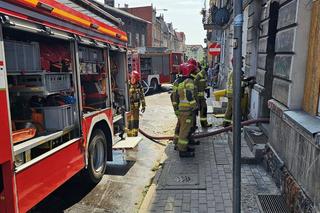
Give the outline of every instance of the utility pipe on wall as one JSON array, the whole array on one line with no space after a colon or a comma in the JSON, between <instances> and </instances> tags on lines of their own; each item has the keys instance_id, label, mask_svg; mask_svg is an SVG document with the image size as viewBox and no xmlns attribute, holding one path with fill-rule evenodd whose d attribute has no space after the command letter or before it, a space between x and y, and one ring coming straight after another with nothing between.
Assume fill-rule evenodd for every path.
<instances>
[{"instance_id":1,"label":"utility pipe on wall","mask_svg":"<svg viewBox=\"0 0 320 213\"><path fill-rule=\"evenodd\" d=\"M242 0L234 0L233 4L234 18L234 43L233 62L234 60L233 69L233 123L233 177L233 213L241 213L241 89L242 55L242 27L243 23L242 4Z\"/></svg>"}]
</instances>

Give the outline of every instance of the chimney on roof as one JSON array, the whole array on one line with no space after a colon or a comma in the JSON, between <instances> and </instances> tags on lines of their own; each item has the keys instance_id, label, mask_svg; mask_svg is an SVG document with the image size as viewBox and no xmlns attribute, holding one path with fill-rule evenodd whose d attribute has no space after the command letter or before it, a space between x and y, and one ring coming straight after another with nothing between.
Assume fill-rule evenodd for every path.
<instances>
[{"instance_id":1,"label":"chimney on roof","mask_svg":"<svg viewBox=\"0 0 320 213\"><path fill-rule=\"evenodd\" d=\"M124 4L124 7L127 8L130 6L128 4Z\"/></svg>"},{"instance_id":2,"label":"chimney on roof","mask_svg":"<svg viewBox=\"0 0 320 213\"><path fill-rule=\"evenodd\" d=\"M104 3L109 6L114 7L115 5L115 1L113 0L104 0Z\"/></svg>"}]
</instances>

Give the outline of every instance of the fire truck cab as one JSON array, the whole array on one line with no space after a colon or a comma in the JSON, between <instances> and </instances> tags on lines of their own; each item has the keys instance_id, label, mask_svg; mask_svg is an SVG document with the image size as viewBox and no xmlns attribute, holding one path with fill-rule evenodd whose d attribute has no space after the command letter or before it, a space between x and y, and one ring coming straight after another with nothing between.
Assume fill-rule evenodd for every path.
<instances>
[{"instance_id":1,"label":"fire truck cab","mask_svg":"<svg viewBox=\"0 0 320 213\"><path fill-rule=\"evenodd\" d=\"M127 34L119 29L121 21L98 9L88 1L70 0L0 0L0 159L0 212L26 212L77 173L81 171L89 181L96 183L100 181L106 170L106 162L112 160L112 148L116 135L122 136L125 130L126 116L129 110L128 90L127 51L126 46Z\"/></svg>"}]
</instances>

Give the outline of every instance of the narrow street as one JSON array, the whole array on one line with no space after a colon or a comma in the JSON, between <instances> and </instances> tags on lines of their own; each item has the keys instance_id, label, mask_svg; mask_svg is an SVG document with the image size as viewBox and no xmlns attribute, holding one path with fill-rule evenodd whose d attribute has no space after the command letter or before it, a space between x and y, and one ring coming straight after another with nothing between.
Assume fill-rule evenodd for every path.
<instances>
[{"instance_id":1,"label":"narrow street","mask_svg":"<svg viewBox=\"0 0 320 213\"><path fill-rule=\"evenodd\" d=\"M0 213L185 213L320 213L320 0L181 0L0 0Z\"/></svg>"},{"instance_id":2,"label":"narrow street","mask_svg":"<svg viewBox=\"0 0 320 213\"><path fill-rule=\"evenodd\" d=\"M114 161L108 164L106 173L100 183L94 187L86 184L79 175L74 177L37 206L36 206L32 212L67 212L76 213L99 212L109 212L116 213L127 212L125 213L137 212L152 180L157 169L159 161L167 144L164 140L158 144L143 137L137 148L133 150L129 150L124 153L120 151L114 151ZM147 106L146 111L142 116L141 121L141 127L152 134L157 134L164 133L168 135L172 135L176 120L171 105L167 86L161 92L146 97Z\"/></svg>"}]
</instances>

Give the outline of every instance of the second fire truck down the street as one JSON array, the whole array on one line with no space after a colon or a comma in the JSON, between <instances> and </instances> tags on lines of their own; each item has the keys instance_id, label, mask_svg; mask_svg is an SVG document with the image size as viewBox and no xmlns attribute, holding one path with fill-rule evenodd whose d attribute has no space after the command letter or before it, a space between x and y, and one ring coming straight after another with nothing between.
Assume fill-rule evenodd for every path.
<instances>
[{"instance_id":1,"label":"second fire truck down the street","mask_svg":"<svg viewBox=\"0 0 320 213\"><path fill-rule=\"evenodd\" d=\"M159 89L162 84L174 82L175 78L178 73L179 64L183 63L183 53L168 51L164 48L156 48L158 47L148 48L148 47L139 53L135 52L131 53L129 57L129 63L131 59L132 67L136 69L141 73L141 77L145 85L147 91L155 92Z\"/></svg>"},{"instance_id":2,"label":"second fire truck down the street","mask_svg":"<svg viewBox=\"0 0 320 213\"><path fill-rule=\"evenodd\" d=\"M106 162L112 160L112 149L116 133L122 135L125 127L126 117L129 111L127 57L127 34L119 29L120 20L93 7L87 1L67 0L0 0L0 154L0 213L26 212L37 204L73 176L81 171L89 181L96 183L100 181L106 170Z\"/></svg>"}]
</instances>

